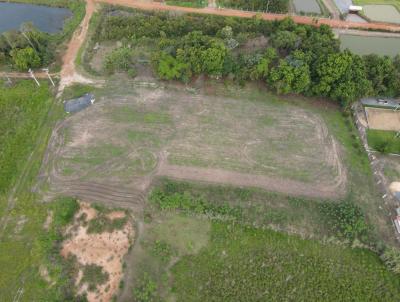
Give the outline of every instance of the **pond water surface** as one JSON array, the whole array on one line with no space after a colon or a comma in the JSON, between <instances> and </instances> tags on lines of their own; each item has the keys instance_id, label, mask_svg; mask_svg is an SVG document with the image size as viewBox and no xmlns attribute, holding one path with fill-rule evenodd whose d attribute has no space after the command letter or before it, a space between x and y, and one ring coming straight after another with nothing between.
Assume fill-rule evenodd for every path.
<instances>
[{"instance_id":1,"label":"pond water surface","mask_svg":"<svg viewBox=\"0 0 400 302\"><path fill-rule=\"evenodd\" d=\"M363 10L364 14L370 19L374 21L388 22L393 23L400 23L400 13L394 6L390 5L364 5Z\"/></svg>"},{"instance_id":2,"label":"pond water surface","mask_svg":"<svg viewBox=\"0 0 400 302\"><path fill-rule=\"evenodd\" d=\"M29 4L9 3L0 2L0 33L14 29L19 29L21 23L32 22L35 27L42 31L50 33L55 33L61 31L63 27L65 19L72 16L72 12L68 9Z\"/></svg>"},{"instance_id":3,"label":"pond water surface","mask_svg":"<svg viewBox=\"0 0 400 302\"><path fill-rule=\"evenodd\" d=\"M317 1L315 0L294 0L293 3L295 7L296 12L313 13L317 14L321 14L321 9Z\"/></svg>"},{"instance_id":4,"label":"pond water surface","mask_svg":"<svg viewBox=\"0 0 400 302\"><path fill-rule=\"evenodd\" d=\"M390 37L365 36L361 36L345 34L341 34L339 38L341 42L341 49L345 49L347 48L354 53L362 55L370 54L387 55L393 57L400 53L400 38Z\"/></svg>"}]
</instances>

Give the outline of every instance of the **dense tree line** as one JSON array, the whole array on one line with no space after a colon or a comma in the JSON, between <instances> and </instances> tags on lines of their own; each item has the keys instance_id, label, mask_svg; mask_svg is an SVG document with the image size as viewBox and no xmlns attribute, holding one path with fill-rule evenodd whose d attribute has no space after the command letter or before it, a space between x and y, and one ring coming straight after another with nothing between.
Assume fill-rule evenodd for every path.
<instances>
[{"instance_id":1,"label":"dense tree line","mask_svg":"<svg viewBox=\"0 0 400 302\"><path fill-rule=\"evenodd\" d=\"M160 78L168 80L176 79L187 82L197 75L204 74L215 78L230 77L241 83L250 80L261 80L279 94L295 93L310 96L321 96L336 100L346 107L359 98L366 96L400 96L400 55L395 58L383 57L375 55L361 56L340 50L340 42L334 36L330 28L324 25L317 27L295 24L291 19L269 22L257 18L249 19L227 18L212 16L187 15L176 17L161 13L147 13L132 11L128 14L121 15L108 7L103 14L96 36L96 40L120 40L135 43L148 37L155 43L153 59L154 68ZM264 35L268 40L268 45L249 53L245 48L247 41Z\"/></svg>"},{"instance_id":2,"label":"dense tree line","mask_svg":"<svg viewBox=\"0 0 400 302\"><path fill-rule=\"evenodd\" d=\"M30 25L29 24L25 24L20 31L10 31L3 33L0 37L0 65L12 64L19 70L25 71L29 68L36 68L49 63L55 58L50 43L49 35L39 31Z\"/></svg>"},{"instance_id":3,"label":"dense tree line","mask_svg":"<svg viewBox=\"0 0 400 302\"><path fill-rule=\"evenodd\" d=\"M289 0L218 0L218 5L225 7L255 11L265 11L275 13L286 13L288 10Z\"/></svg>"}]
</instances>

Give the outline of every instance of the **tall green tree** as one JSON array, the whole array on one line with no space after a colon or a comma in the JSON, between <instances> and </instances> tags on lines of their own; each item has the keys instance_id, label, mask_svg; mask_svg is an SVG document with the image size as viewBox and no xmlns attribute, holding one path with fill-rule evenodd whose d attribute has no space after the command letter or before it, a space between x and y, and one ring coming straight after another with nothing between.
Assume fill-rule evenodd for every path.
<instances>
[{"instance_id":1,"label":"tall green tree","mask_svg":"<svg viewBox=\"0 0 400 302\"><path fill-rule=\"evenodd\" d=\"M25 71L30 68L35 68L40 67L41 63L41 59L37 53L34 49L30 47L25 47L27 48L19 49L13 49L10 53L14 63L17 68L22 71Z\"/></svg>"}]
</instances>

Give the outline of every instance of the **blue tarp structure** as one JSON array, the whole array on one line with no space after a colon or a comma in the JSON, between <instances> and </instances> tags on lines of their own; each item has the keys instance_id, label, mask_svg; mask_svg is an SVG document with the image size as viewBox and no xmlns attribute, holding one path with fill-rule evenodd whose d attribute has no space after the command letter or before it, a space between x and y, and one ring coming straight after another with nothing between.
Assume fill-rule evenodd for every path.
<instances>
[{"instance_id":1,"label":"blue tarp structure","mask_svg":"<svg viewBox=\"0 0 400 302\"><path fill-rule=\"evenodd\" d=\"M86 94L76 99L67 100L64 104L64 108L65 112L70 113L74 113L82 110L88 107L94 103L95 99L94 95L89 93Z\"/></svg>"}]
</instances>

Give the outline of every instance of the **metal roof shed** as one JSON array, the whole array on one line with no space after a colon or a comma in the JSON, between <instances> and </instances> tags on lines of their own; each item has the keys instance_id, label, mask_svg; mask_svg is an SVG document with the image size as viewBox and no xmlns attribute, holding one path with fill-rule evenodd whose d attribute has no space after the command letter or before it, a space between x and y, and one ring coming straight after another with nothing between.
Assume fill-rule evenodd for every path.
<instances>
[{"instance_id":1,"label":"metal roof shed","mask_svg":"<svg viewBox=\"0 0 400 302\"><path fill-rule=\"evenodd\" d=\"M400 105L400 101L395 99L385 98L365 98L360 100L364 107L365 106L378 107L390 109L399 109Z\"/></svg>"},{"instance_id":2,"label":"metal roof shed","mask_svg":"<svg viewBox=\"0 0 400 302\"><path fill-rule=\"evenodd\" d=\"M88 107L94 103L95 101L95 96L92 94L88 93L76 99L74 99L68 100L64 102L64 108L65 112L69 113L73 113L78 112Z\"/></svg>"}]
</instances>

